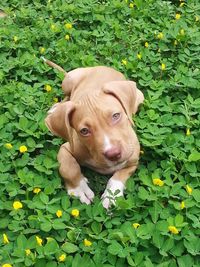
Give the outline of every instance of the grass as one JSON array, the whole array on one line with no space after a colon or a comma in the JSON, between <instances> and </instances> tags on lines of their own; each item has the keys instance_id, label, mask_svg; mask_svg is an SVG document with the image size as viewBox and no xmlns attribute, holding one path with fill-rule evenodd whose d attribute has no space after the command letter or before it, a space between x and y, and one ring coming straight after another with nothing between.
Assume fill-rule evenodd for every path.
<instances>
[{"instance_id":1,"label":"grass","mask_svg":"<svg viewBox=\"0 0 200 267\"><path fill-rule=\"evenodd\" d=\"M200 263L200 203L199 179L200 175L200 131L200 64L199 60L200 48L200 4L198 0L183 1L137 0L133 2L116 0L104 1L89 0L65 1L30 1L2 0L1 7L9 16L0 20L0 143L1 151L0 174L0 264L5 267L14 266L71 267L124 267L128 266L149 267L198 267ZM145 95L145 102L134 119L142 149L140 165L137 171L128 182L125 197L118 199L117 205L108 213L103 209L99 197L105 187L107 178L86 169L85 173L90 179L91 187L95 190L96 196L93 204L89 206L81 204L77 199L69 198L64 190L58 173L57 152L63 141L51 135L43 123L47 111L54 103L62 98L60 86L63 75L43 64L41 56L55 61L67 71L82 66L104 65L113 67L124 73L127 78L134 80Z\"/></svg>"}]
</instances>

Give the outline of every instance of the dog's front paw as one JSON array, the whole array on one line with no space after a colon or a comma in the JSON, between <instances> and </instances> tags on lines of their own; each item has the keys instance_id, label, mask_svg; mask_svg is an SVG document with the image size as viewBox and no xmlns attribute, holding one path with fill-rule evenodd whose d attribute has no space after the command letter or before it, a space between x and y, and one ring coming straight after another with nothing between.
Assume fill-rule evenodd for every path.
<instances>
[{"instance_id":1,"label":"dog's front paw","mask_svg":"<svg viewBox=\"0 0 200 267\"><path fill-rule=\"evenodd\" d=\"M101 198L102 198L102 203L104 207L104 208L108 209L112 204L115 205L115 198L118 197L123 196L123 193L125 186L121 181L110 178L108 182L105 190Z\"/></svg>"},{"instance_id":2,"label":"dog's front paw","mask_svg":"<svg viewBox=\"0 0 200 267\"><path fill-rule=\"evenodd\" d=\"M78 186L74 188L68 189L67 191L69 195L72 195L79 198L82 203L90 204L92 201L94 197L94 193L93 192L89 187L87 184L88 181L87 178L83 177L85 178L81 179L79 186Z\"/></svg>"}]
</instances>

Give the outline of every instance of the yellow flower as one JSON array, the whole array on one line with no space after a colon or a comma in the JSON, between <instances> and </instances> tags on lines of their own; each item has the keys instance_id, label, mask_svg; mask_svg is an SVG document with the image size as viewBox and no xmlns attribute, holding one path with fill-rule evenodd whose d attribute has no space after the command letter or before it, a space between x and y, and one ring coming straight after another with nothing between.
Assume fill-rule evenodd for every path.
<instances>
[{"instance_id":1,"label":"yellow flower","mask_svg":"<svg viewBox=\"0 0 200 267\"><path fill-rule=\"evenodd\" d=\"M163 33L161 31L157 36L158 39L163 39L164 37Z\"/></svg>"},{"instance_id":2,"label":"yellow flower","mask_svg":"<svg viewBox=\"0 0 200 267\"><path fill-rule=\"evenodd\" d=\"M153 180L153 184L161 187L165 184L164 183L161 179L157 178L154 178Z\"/></svg>"},{"instance_id":3,"label":"yellow flower","mask_svg":"<svg viewBox=\"0 0 200 267\"><path fill-rule=\"evenodd\" d=\"M65 26L66 29L72 29L72 24L70 23L66 23Z\"/></svg>"},{"instance_id":4,"label":"yellow flower","mask_svg":"<svg viewBox=\"0 0 200 267\"><path fill-rule=\"evenodd\" d=\"M65 40L67 40L67 42L70 38L71 37L67 34L66 36L65 34Z\"/></svg>"},{"instance_id":5,"label":"yellow flower","mask_svg":"<svg viewBox=\"0 0 200 267\"><path fill-rule=\"evenodd\" d=\"M56 214L58 218L62 217L62 211L61 210L57 210Z\"/></svg>"},{"instance_id":6,"label":"yellow flower","mask_svg":"<svg viewBox=\"0 0 200 267\"><path fill-rule=\"evenodd\" d=\"M200 19L200 17L199 16L195 16L195 20L197 23Z\"/></svg>"},{"instance_id":7,"label":"yellow flower","mask_svg":"<svg viewBox=\"0 0 200 267\"><path fill-rule=\"evenodd\" d=\"M13 37L14 42L17 42L18 41L18 37L16 36Z\"/></svg>"},{"instance_id":8,"label":"yellow flower","mask_svg":"<svg viewBox=\"0 0 200 267\"><path fill-rule=\"evenodd\" d=\"M7 263L5 264L3 264L2 267L12 267L12 265Z\"/></svg>"},{"instance_id":9,"label":"yellow flower","mask_svg":"<svg viewBox=\"0 0 200 267\"><path fill-rule=\"evenodd\" d=\"M36 240L38 245L41 246L42 246L43 241L40 237L36 236Z\"/></svg>"},{"instance_id":10,"label":"yellow flower","mask_svg":"<svg viewBox=\"0 0 200 267\"><path fill-rule=\"evenodd\" d=\"M189 127L186 131L186 136L190 136L191 134Z\"/></svg>"},{"instance_id":11,"label":"yellow flower","mask_svg":"<svg viewBox=\"0 0 200 267\"><path fill-rule=\"evenodd\" d=\"M56 103L58 102L58 98L56 97L52 99L54 100L53 101Z\"/></svg>"},{"instance_id":12,"label":"yellow flower","mask_svg":"<svg viewBox=\"0 0 200 267\"><path fill-rule=\"evenodd\" d=\"M127 61L128 60L124 59L120 62L124 65L127 65Z\"/></svg>"},{"instance_id":13,"label":"yellow flower","mask_svg":"<svg viewBox=\"0 0 200 267\"><path fill-rule=\"evenodd\" d=\"M180 2L180 7L184 6L185 3L183 1L181 4Z\"/></svg>"},{"instance_id":14,"label":"yellow flower","mask_svg":"<svg viewBox=\"0 0 200 267\"><path fill-rule=\"evenodd\" d=\"M40 48L40 53L43 54L44 53L46 49L43 47Z\"/></svg>"},{"instance_id":15,"label":"yellow flower","mask_svg":"<svg viewBox=\"0 0 200 267\"><path fill-rule=\"evenodd\" d=\"M181 29L180 32L181 35L184 35L185 33L184 29Z\"/></svg>"},{"instance_id":16,"label":"yellow flower","mask_svg":"<svg viewBox=\"0 0 200 267\"><path fill-rule=\"evenodd\" d=\"M191 195L193 190L192 189L189 185L186 185L186 190L189 195Z\"/></svg>"},{"instance_id":17,"label":"yellow flower","mask_svg":"<svg viewBox=\"0 0 200 267\"><path fill-rule=\"evenodd\" d=\"M50 27L52 31L53 29L53 31L56 30L56 27L53 23Z\"/></svg>"},{"instance_id":18,"label":"yellow flower","mask_svg":"<svg viewBox=\"0 0 200 267\"><path fill-rule=\"evenodd\" d=\"M28 257L31 253L31 250L30 249L26 249L25 252Z\"/></svg>"},{"instance_id":19,"label":"yellow flower","mask_svg":"<svg viewBox=\"0 0 200 267\"><path fill-rule=\"evenodd\" d=\"M142 57L142 55L143 54L139 53L138 52L137 57L140 61Z\"/></svg>"},{"instance_id":20,"label":"yellow flower","mask_svg":"<svg viewBox=\"0 0 200 267\"><path fill-rule=\"evenodd\" d=\"M134 3L130 3L129 6L131 8L135 7L134 6Z\"/></svg>"},{"instance_id":21,"label":"yellow flower","mask_svg":"<svg viewBox=\"0 0 200 267\"><path fill-rule=\"evenodd\" d=\"M178 12L175 16L175 19L178 20L179 20L181 16Z\"/></svg>"},{"instance_id":22,"label":"yellow flower","mask_svg":"<svg viewBox=\"0 0 200 267\"><path fill-rule=\"evenodd\" d=\"M171 233L176 234L180 233L179 232L178 229L174 226L169 226L168 229Z\"/></svg>"},{"instance_id":23,"label":"yellow flower","mask_svg":"<svg viewBox=\"0 0 200 267\"><path fill-rule=\"evenodd\" d=\"M166 64L162 63L161 65L161 69L162 71L166 70Z\"/></svg>"},{"instance_id":24,"label":"yellow flower","mask_svg":"<svg viewBox=\"0 0 200 267\"><path fill-rule=\"evenodd\" d=\"M27 151L27 147L24 145L22 145L22 147L21 145L19 149L20 153L25 153Z\"/></svg>"},{"instance_id":25,"label":"yellow flower","mask_svg":"<svg viewBox=\"0 0 200 267\"><path fill-rule=\"evenodd\" d=\"M40 188L34 188L33 193L37 194L42 190Z\"/></svg>"},{"instance_id":26,"label":"yellow flower","mask_svg":"<svg viewBox=\"0 0 200 267\"><path fill-rule=\"evenodd\" d=\"M66 258L66 254L61 254L63 255L59 256L59 262L64 262Z\"/></svg>"},{"instance_id":27,"label":"yellow flower","mask_svg":"<svg viewBox=\"0 0 200 267\"><path fill-rule=\"evenodd\" d=\"M23 206L21 202L19 201L14 201L13 206L14 209L17 210L22 208Z\"/></svg>"},{"instance_id":28,"label":"yellow flower","mask_svg":"<svg viewBox=\"0 0 200 267\"><path fill-rule=\"evenodd\" d=\"M149 47L149 43L147 42L146 41L144 45L147 49Z\"/></svg>"},{"instance_id":29,"label":"yellow flower","mask_svg":"<svg viewBox=\"0 0 200 267\"><path fill-rule=\"evenodd\" d=\"M8 237L4 232L3 237L3 242L4 244L8 244L9 242Z\"/></svg>"},{"instance_id":30,"label":"yellow flower","mask_svg":"<svg viewBox=\"0 0 200 267\"><path fill-rule=\"evenodd\" d=\"M7 149L11 149L13 147L11 143L7 143L4 145Z\"/></svg>"},{"instance_id":31,"label":"yellow flower","mask_svg":"<svg viewBox=\"0 0 200 267\"><path fill-rule=\"evenodd\" d=\"M79 215L79 210L78 209L74 209L71 211L71 215L74 217L78 217Z\"/></svg>"},{"instance_id":32,"label":"yellow flower","mask_svg":"<svg viewBox=\"0 0 200 267\"><path fill-rule=\"evenodd\" d=\"M88 247L92 245L92 242L86 239L84 239L84 246Z\"/></svg>"},{"instance_id":33,"label":"yellow flower","mask_svg":"<svg viewBox=\"0 0 200 267\"><path fill-rule=\"evenodd\" d=\"M45 89L48 93L49 92L52 90L52 87L49 85L45 85Z\"/></svg>"},{"instance_id":34,"label":"yellow flower","mask_svg":"<svg viewBox=\"0 0 200 267\"><path fill-rule=\"evenodd\" d=\"M185 202L183 200L180 204L180 209L184 209L185 207Z\"/></svg>"},{"instance_id":35,"label":"yellow flower","mask_svg":"<svg viewBox=\"0 0 200 267\"><path fill-rule=\"evenodd\" d=\"M132 224L133 228L137 229L140 225L139 223L134 223Z\"/></svg>"},{"instance_id":36,"label":"yellow flower","mask_svg":"<svg viewBox=\"0 0 200 267\"><path fill-rule=\"evenodd\" d=\"M178 42L176 39L174 42L174 46L175 46L179 43Z\"/></svg>"}]
</instances>

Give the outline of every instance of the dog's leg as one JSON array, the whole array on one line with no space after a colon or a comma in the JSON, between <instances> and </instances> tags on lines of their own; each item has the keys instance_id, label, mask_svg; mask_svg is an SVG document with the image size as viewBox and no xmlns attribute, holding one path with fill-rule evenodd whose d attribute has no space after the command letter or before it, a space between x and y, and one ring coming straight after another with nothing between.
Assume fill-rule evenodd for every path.
<instances>
[{"instance_id":1,"label":"dog's leg","mask_svg":"<svg viewBox=\"0 0 200 267\"><path fill-rule=\"evenodd\" d=\"M69 143L66 143L61 146L57 157L60 164L59 171L64 180L65 186L66 189L69 195L72 195L78 197L82 203L90 204L94 197L94 194L87 184L87 178L85 178L81 172L80 166L70 152L70 148Z\"/></svg>"},{"instance_id":2,"label":"dog's leg","mask_svg":"<svg viewBox=\"0 0 200 267\"><path fill-rule=\"evenodd\" d=\"M135 166L128 167L115 172L113 176L110 178L108 182L105 190L102 196L102 203L105 208L108 209L111 204L115 204L115 197L118 197L123 196L123 192L125 188L125 184L127 180L135 171L137 167L137 165L133 165ZM114 195L117 190L119 192L115 195Z\"/></svg>"}]
</instances>

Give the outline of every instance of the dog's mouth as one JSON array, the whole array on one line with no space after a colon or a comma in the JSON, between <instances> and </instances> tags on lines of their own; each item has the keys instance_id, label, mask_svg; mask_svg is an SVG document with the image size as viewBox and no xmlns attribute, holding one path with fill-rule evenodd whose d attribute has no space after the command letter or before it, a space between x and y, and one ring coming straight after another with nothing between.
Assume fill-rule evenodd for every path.
<instances>
[{"instance_id":1,"label":"dog's mouth","mask_svg":"<svg viewBox=\"0 0 200 267\"><path fill-rule=\"evenodd\" d=\"M128 160L124 160L124 161L117 162L113 165L118 167L121 168L122 168L126 165L127 161Z\"/></svg>"}]
</instances>

